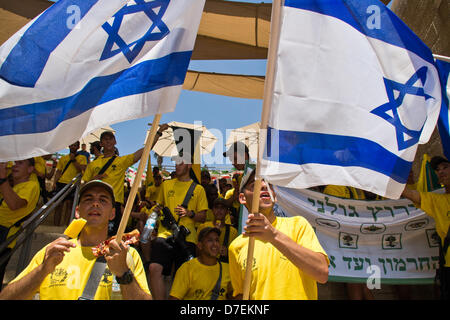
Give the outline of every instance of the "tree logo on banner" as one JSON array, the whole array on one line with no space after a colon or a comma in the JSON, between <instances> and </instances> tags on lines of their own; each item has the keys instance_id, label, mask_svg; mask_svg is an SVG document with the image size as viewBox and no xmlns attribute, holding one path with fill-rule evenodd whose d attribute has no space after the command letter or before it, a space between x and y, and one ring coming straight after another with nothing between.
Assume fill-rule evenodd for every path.
<instances>
[{"instance_id":1,"label":"tree logo on banner","mask_svg":"<svg viewBox=\"0 0 450 320\"><path fill-rule=\"evenodd\" d=\"M355 234L340 232L339 235L339 247L342 248L353 249L357 249L358 247L358 240L359 236Z\"/></svg>"},{"instance_id":2,"label":"tree logo on banner","mask_svg":"<svg viewBox=\"0 0 450 320\"><path fill-rule=\"evenodd\" d=\"M401 234L384 234L382 238L382 248L385 250L398 249L402 249L401 238Z\"/></svg>"}]
</instances>

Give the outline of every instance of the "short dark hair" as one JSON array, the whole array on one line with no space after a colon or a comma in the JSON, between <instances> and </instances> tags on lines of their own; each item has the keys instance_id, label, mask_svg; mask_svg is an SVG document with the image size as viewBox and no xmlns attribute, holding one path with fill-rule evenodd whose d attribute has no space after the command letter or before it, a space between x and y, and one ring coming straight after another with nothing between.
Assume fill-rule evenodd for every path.
<instances>
[{"instance_id":1,"label":"short dark hair","mask_svg":"<svg viewBox=\"0 0 450 320\"><path fill-rule=\"evenodd\" d=\"M430 165L432 169L436 171L438 167L441 163L450 163L447 159L441 156L434 156L430 161Z\"/></svg>"},{"instance_id":2,"label":"short dark hair","mask_svg":"<svg viewBox=\"0 0 450 320\"><path fill-rule=\"evenodd\" d=\"M202 170L201 172L201 176L204 176L211 177L210 172L207 170Z\"/></svg>"},{"instance_id":3,"label":"short dark hair","mask_svg":"<svg viewBox=\"0 0 450 320\"><path fill-rule=\"evenodd\" d=\"M115 136L113 132L109 131L106 131L102 132L102 133L100 137L100 142L104 137L109 136L115 138Z\"/></svg>"},{"instance_id":4,"label":"short dark hair","mask_svg":"<svg viewBox=\"0 0 450 320\"><path fill-rule=\"evenodd\" d=\"M91 143L90 144L90 153L93 154L94 154L94 152L93 148L95 148L99 151L101 151L101 145L100 141L95 141Z\"/></svg>"},{"instance_id":5,"label":"short dark hair","mask_svg":"<svg viewBox=\"0 0 450 320\"><path fill-rule=\"evenodd\" d=\"M252 169L246 173L243 177L241 181L240 189L239 187L240 192L243 192L244 188L249 184L247 183L254 181L255 179L256 170L254 169Z\"/></svg>"},{"instance_id":6,"label":"short dark hair","mask_svg":"<svg viewBox=\"0 0 450 320\"><path fill-rule=\"evenodd\" d=\"M217 206L222 206L226 208L230 208L229 207L227 204L226 200L224 198L220 198L220 197L216 199L215 199L213 203L213 208Z\"/></svg>"}]
</instances>

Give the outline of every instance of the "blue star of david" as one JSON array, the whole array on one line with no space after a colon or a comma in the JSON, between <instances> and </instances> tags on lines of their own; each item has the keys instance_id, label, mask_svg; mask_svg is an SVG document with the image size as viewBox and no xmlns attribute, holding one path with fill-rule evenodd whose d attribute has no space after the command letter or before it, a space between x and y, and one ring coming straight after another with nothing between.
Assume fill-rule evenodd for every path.
<instances>
[{"instance_id":1,"label":"blue star of david","mask_svg":"<svg viewBox=\"0 0 450 320\"><path fill-rule=\"evenodd\" d=\"M384 119L390 123L395 127L398 147L399 151L410 147L418 143L422 128L419 130L413 130L409 129L402 124L397 109L402 105L404 98L407 94L421 96L427 100L433 97L425 93L423 87L417 87L413 86L419 79L424 86L426 80L428 67L422 67L414 74L411 77L405 84L400 83L384 78L383 77L389 101L370 112ZM394 89L400 93L396 100L394 96ZM391 110L393 116L386 113ZM405 139L405 136L409 136L409 139Z\"/></svg>"},{"instance_id":2,"label":"blue star of david","mask_svg":"<svg viewBox=\"0 0 450 320\"><path fill-rule=\"evenodd\" d=\"M128 61L131 64L141 51L147 41L154 41L163 39L170 31L166 25L162 20L162 18L169 4L170 0L156 0L149 2L142 0L134 0L136 4L132 5L126 5L114 15L114 21L112 27L109 23L105 23L101 26L108 34L108 38L101 56L100 61L110 58L122 52ZM138 13L143 11L152 22L152 24L144 36L137 40L129 44L128 44L120 37L118 33L124 17L125 15ZM117 44L118 48L112 51L114 44ZM153 10L159 8L158 14ZM157 28L160 32L154 31Z\"/></svg>"}]
</instances>

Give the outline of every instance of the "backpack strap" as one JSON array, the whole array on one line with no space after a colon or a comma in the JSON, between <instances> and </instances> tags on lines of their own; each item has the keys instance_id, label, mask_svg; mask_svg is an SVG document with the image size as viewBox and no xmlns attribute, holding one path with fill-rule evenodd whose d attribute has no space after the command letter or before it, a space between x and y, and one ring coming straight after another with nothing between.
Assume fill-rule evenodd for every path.
<instances>
[{"instance_id":1,"label":"backpack strap","mask_svg":"<svg viewBox=\"0 0 450 320\"><path fill-rule=\"evenodd\" d=\"M226 228L223 244L223 245L227 247L228 245L229 238L230 232L230 226L229 224L225 224L225 228Z\"/></svg>"},{"instance_id":2,"label":"backpack strap","mask_svg":"<svg viewBox=\"0 0 450 320\"><path fill-rule=\"evenodd\" d=\"M94 300L95 295L100 282L103 275L105 271L107 263L104 256L99 256L96 260L92 269L84 290L82 294L77 300Z\"/></svg>"},{"instance_id":3,"label":"backpack strap","mask_svg":"<svg viewBox=\"0 0 450 320\"><path fill-rule=\"evenodd\" d=\"M218 261L220 269L219 272L219 277L212 291L211 297L210 300L217 300L220 294L221 281L222 275L222 265L220 261Z\"/></svg>"},{"instance_id":4,"label":"backpack strap","mask_svg":"<svg viewBox=\"0 0 450 320\"><path fill-rule=\"evenodd\" d=\"M111 157L108 161L101 169L98 174L99 175L103 174L109 167L113 162L117 156L115 155Z\"/></svg>"},{"instance_id":5,"label":"backpack strap","mask_svg":"<svg viewBox=\"0 0 450 320\"><path fill-rule=\"evenodd\" d=\"M67 170L69 166L73 161L74 160L69 160L63 170L61 174L61 177L63 175L66 170Z\"/></svg>"},{"instance_id":6,"label":"backpack strap","mask_svg":"<svg viewBox=\"0 0 450 320\"><path fill-rule=\"evenodd\" d=\"M189 202L193 194L194 190L197 185L198 184L193 181L190 186L187 192L183 201L182 206L185 208L187 208Z\"/></svg>"},{"instance_id":7,"label":"backpack strap","mask_svg":"<svg viewBox=\"0 0 450 320\"><path fill-rule=\"evenodd\" d=\"M347 191L348 190L350 197L350 199L355 199L355 197L353 193L351 188L347 186L346 187Z\"/></svg>"},{"instance_id":8,"label":"backpack strap","mask_svg":"<svg viewBox=\"0 0 450 320\"><path fill-rule=\"evenodd\" d=\"M189 202L193 194L194 190L197 185L198 184L193 181L190 186L186 194L182 204L181 206L187 209L188 205ZM177 225L181 219L181 217L179 217L177 221Z\"/></svg>"},{"instance_id":9,"label":"backpack strap","mask_svg":"<svg viewBox=\"0 0 450 320\"><path fill-rule=\"evenodd\" d=\"M228 224L225 224L225 231L224 240L222 245L226 247L228 251L228 246L230 231L230 227L232 227ZM223 256L221 255L219 259L220 261L225 263L229 263L228 256L229 255Z\"/></svg>"}]
</instances>

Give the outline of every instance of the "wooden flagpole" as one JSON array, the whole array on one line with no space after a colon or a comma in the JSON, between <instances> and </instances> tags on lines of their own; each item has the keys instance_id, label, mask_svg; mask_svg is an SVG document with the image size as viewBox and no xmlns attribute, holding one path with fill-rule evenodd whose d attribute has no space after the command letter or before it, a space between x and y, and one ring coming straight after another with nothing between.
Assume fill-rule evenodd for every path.
<instances>
[{"instance_id":1,"label":"wooden flagpole","mask_svg":"<svg viewBox=\"0 0 450 320\"><path fill-rule=\"evenodd\" d=\"M261 117L261 122L258 147L258 156L256 166L256 170L251 213L257 215L259 214L259 205L261 185L260 169L260 165L265 147L267 130L273 92L274 83L275 63L277 54L280 31L281 0L274 0L272 6L271 19L270 36L264 88L263 105ZM248 300L249 298L254 252L255 238L250 235L248 247L247 260L243 288L243 300Z\"/></svg>"},{"instance_id":2,"label":"wooden flagpole","mask_svg":"<svg viewBox=\"0 0 450 320\"><path fill-rule=\"evenodd\" d=\"M161 117L161 113L154 116L154 120L150 129L150 134L147 135L143 152L140 161L135 179L131 188L118 230L116 239L122 239L131 211L137 191L141 182L142 177L144 170L146 164L151 150L153 140L154 141Z\"/></svg>"}]
</instances>

